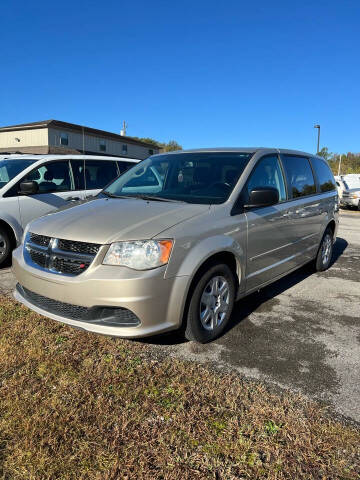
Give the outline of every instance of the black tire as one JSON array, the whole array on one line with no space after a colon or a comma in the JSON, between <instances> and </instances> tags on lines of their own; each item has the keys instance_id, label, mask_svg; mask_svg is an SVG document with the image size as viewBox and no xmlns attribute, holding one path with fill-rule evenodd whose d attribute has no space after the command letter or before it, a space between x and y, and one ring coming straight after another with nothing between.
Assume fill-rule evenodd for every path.
<instances>
[{"instance_id":1,"label":"black tire","mask_svg":"<svg viewBox=\"0 0 360 480\"><path fill-rule=\"evenodd\" d=\"M189 298L185 321L185 337L189 340L201 343L206 343L211 341L218 337L224 330L228 323L233 309L235 297L235 281L234 276L230 268L225 264L217 264L212 266L199 277L196 282L193 289L189 293ZM203 302L204 298L209 302L214 304L210 308ZM209 314L209 323L205 321Z\"/></svg>"},{"instance_id":2,"label":"black tire","mask_svg":"<svg viewBox=\"0 0 360 480\"><path fill-rule=\"evenodd\" d=\"M11 246L11 240L9 235L7 231L2 227L0 227L0 267L1 267L8 263L8 261L10 258L12 249Z\"/></svg>"},{"instance_id":3,"label":"black tire","mask_svg":"<svg viewBox=\"0 0 360 480\"><path fill-rule=\"evenodd\" d=\"M320 244L317 256L315 262L315 267L316 271L324 271L330 266L332 258L333 250L333 233L332 229L328 227L325 231Z\"/></svg>"}]
</instances>

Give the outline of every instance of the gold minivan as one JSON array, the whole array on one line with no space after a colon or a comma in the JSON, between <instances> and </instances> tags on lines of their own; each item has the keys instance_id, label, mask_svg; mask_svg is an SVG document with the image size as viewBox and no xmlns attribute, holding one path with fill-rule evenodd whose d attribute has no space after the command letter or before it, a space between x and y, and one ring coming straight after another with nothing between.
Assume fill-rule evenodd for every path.
<instances>
[{"instance_id":1,"label":"gold minivan","mask_svg":"<svg viewBox=\"0 0 360 480\"><path fill-rule=\"evenodd\" d=\"M24 233L23 244L13 253L13 270L18 282L14 296L26 306L47 317L89 331L121 337L141 337L183 328L188 339L204 342L210 341L221 334L229 322L235 301L265 286L309 262L313 262L318 271L325 270L330 265L338 224L338 199L335 180L326 160L300 151L257 148L233 148L184 151L155 155L137 164L107 186L97 197L72 208L48 215L30 223Z\"/></svg>"}]
</instances>

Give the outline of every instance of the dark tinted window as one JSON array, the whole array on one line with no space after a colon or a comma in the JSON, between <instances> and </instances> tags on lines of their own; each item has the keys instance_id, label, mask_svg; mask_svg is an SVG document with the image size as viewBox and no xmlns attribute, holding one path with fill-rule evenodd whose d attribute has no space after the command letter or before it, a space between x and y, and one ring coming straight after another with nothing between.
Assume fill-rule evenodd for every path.
<instances>
[{"instance_id":1,"label":"dark tinted window","mask_svg":"<svg viewBox=\"0 0 360 480\"><path fill-rule=\"evenodd\" d=\"M308 159L304 157L294 156L282 155L282 159L287 179L289 193L289 197L296 198L309 195L316 193L315 183L311 167Z\"/></svg>"},{"instance_id":2,"label":"dark tinted window","mask_svg":"<svg viewBox=\"0 0 360 480\"><path fill-rule=\"evenodd\" d=\"M335 189L335 181L332 173L328 165L323 160L316 158L311 159L319 184L320 191L323 192L331 191Z\"/></svg>"},{"instance_id":3,"label":"dark tinted window","mask_svg":"<svg viewBox=\"0 0 360 480\"><path fill-rule=\"evenodd\" d=\"M86 183L86 189L101 189L118 176L117 169L116 161L87 160L86 161L85 175Z\"/></svg>"},{"instance_id":4,"label":"dark tinted window","mask_svg":"<svg viewBox=\"0 0 360 480\"><path fill-rule=\"evenodd\" d=\"M84 179L84 160L71 160L71 164L74 178L75 190L82 190L85 188Z\"/></svg>"},{"instance_id":5,"label":"dark tinted window","mask_svg":"<svg viewBox=\"0 0 360 480\"><path fill-rule=\"evenodd\" d=\"M39 187L39 193L43 193L60 192L72 190L69 165L69 161L63 162L50 162L45 164L29 173L26 177L26 180L36 181Z\"/></svg>"},{"instance_id":6,"label":"dark tinted window","mask_svg":"<svg viewBox=\"0 0 360 480\"><path fill-rule=\"evenodd\" d=\"M249 195L252 190L258 187L272 187L277 189L279 193L279 200L282 201L286 200L286 193L285 184L278 158L275 154L270 156L267 156L261 159L260 160L255 167L251 175L247 184L247 194Z\"/></svg>"},{"instance_id":7,"label":"dark tinted window","mask_svg":"<svg viewBox=\"0 0 360 480\"><path fill-rule=\"evenodd\" d=\"M131 167L134 166L134 163L130 162L122 161L119 161L117 162L119 169L121 175L123 173Z\"/></svg>"}]
</instances>

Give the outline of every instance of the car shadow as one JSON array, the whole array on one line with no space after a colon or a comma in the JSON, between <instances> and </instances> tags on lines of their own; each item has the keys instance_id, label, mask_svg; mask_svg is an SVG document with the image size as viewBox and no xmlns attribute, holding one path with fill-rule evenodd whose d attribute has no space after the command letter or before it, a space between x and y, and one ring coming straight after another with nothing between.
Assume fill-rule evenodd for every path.
<instances>
[{"instance_id":1,"label":"car shadow","mask_svg":"<svg viewBox=\"0 0 360 480\"><path fill-rule=\"evenodd\" d=\"M247 296L236 302L234 308L230 321L221 336L225 335L263 305L297 284L302 282L315 273L313 265L310 263L267 286L262 289ZM138 342L147 344L168 346L181 344L187 342L181 331L175 331L155 336L139 339ZM348 246L348 241L338 236L333 249L333 255L330 267L336 263Z\"/></svg>"},{"instance_id":2,"label":"car shadow","mask_svg":"<svg viewBox=\"0 0 360 480\"><path fill-rule=\"evenodd\" d=\"M333 265L344 252L348 246L348 242L343 238L341 237L337 237L336 241L333 248L333 255L330 267Z\"/></svg>"},{"instance_id":3,"label":"car shadow","mask_svg":"<svg viewBox=\"0 0 360 480\"><path fill-rule=\"evenodd\" d=\"M9 259L2 264L0 266L0 273L4 270L5 270L11 267L12 265L12 263L11 258Z\"/></svg>"},{"instance_id":4,"label":"car shadow","mask_svg":"<svg viewBox=\"0 0 360 480\"><path fill-rule=\"evenodd\" d=\"M222 335L224 335L248 317L252 313L261 308L262 305L278 296L294 286L302 282L315 273L313 262L307 264L295 271L289 274L269 285L247 296L236 302L231 319L228 325L225 329ZM334 265L347 248L348 243L345 239L338 237L333 249L333 255L329 269Z\"/></svg>"}]
</instances>

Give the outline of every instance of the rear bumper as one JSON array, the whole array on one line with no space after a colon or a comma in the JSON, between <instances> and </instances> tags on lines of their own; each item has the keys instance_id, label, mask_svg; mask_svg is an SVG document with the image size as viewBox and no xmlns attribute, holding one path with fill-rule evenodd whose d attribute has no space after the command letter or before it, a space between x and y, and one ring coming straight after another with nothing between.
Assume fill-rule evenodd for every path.
<instances>
[{"instance_id":1,"label":"rear bumper","mask_svg":"<svg viewBox=\"0 0 360 480\"><path fill-rule=\"evenodd\" d=\"M84 330L112 336L136 338L148 336L179 328L181 324L189 277L175 277L165 280L164 275L166 267L140 272L121 267L115 267L100 265L96 265L77 277L68 277L39 270L25 263L21 246L13 252L13 272L18 282L25 290L21 288L16 289L14 293L15 298L29 308L40 314L52 319ZM83 307L98 311L100 307L126 310L138 319L137 323L124 325L120 322L104 320L97 318L89 320L83 319L79 320L66 315L67 309L56 310L47 308L49 304L46 300L71 307ZM32 300L41 296L46 301L41 303ZM25 295L26 291L36 295Z\"/></svg>"}]
</instances>

